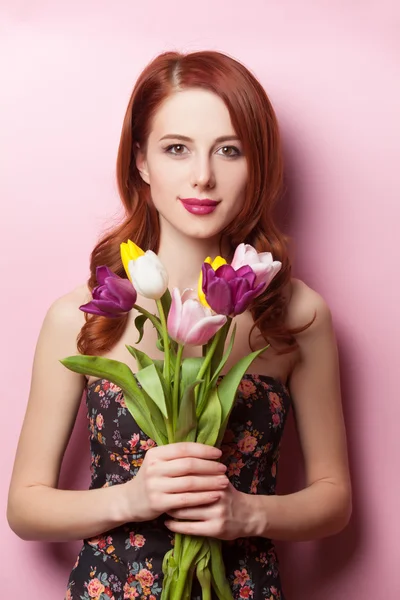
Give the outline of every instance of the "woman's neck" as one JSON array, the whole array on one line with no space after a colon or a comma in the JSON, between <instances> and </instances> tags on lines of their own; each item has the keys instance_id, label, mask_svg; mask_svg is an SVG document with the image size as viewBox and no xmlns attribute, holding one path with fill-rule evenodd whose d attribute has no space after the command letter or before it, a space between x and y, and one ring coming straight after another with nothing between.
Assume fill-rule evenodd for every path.
<instances>
[{"instance_id":1,"label":"woman's neck","mask_svg":"<svg viewBox=\"0 0 400 600\"><path fill-rule=\"evenodd\" d=\"M164 227L161 232L158 256L168 271L169 277L169 288L178 287L181 292L186 288L190 288L197 289L198 280L202 264L209 255L213 260L220 252L219 243L219 239L205 239L188 237L175 229L172 230L168 227Z\"/></svg>"}]
</instances>

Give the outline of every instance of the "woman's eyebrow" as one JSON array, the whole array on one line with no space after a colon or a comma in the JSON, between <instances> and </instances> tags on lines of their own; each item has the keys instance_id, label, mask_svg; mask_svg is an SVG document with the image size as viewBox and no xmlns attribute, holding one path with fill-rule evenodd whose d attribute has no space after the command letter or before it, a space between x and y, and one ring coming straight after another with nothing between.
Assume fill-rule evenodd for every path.
<instances>
[{"instance_id":1,"label":"woman's eyebrow","mask_svg":"<svg viewBox=\"0 0 400 600\"><path fill-rule=\"evenodd\" d=\"M182 141L191 142L195 141L191 138L183 135L177 134L166 134L166 135L162 137L159 141L161 141L165 139L171 139L171 138L180 140ZM216 143L220 143L233 140L240 141L239 137L235 135L232 135L228 136L221 136L215 139L214 142Z\"/></svg>"}]
</instances>

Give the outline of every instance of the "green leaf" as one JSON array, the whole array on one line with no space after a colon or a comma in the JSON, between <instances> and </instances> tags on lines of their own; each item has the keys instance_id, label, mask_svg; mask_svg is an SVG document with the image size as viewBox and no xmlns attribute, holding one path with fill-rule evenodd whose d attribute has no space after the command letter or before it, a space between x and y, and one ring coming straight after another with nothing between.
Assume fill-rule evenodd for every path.
<instances>
[{"instance_id":1,"label":"green leaf","mask_svg":"<svg viewBox=\"0 0 400 600\"><path fill-rule=\"evenodd\" d=\"M154 363L154 361L145 353L129 345L126 345L126 347L132 356L136 359L138 371Z\"/></svg>"},{"instance_id":2,"label":"green leaf","mask_svg":"<svg viewBox=\"0 0 400 600\"><path fill-rule=\"evenodd\" d=\"M236 323L233 328L233 329L228 347L219 364L215 371L213 376L209 384L209 389L214 386L219 376L229 357L233 348L236 331Z\"/></svg>"},{"instance_id":3,"label":"green leaf","mask_svg":"<svg viewBox=\"0 0 400 600\"><path fill-rule=\"evenodd\" d=\"M209 548L205 555L198 560L196 566L196 575L202 589L202 599L211 599L211 572L209 567L209 563L211 554Z\"/></svg>"},{"instance_id":4,"label":"green leaf","mask_svg":"<svg viewBox=\"0 0 400 600\"><path fill-rule=\"evenodd\" d=\"M168 288L167 288L165 292L161 298L160 299L164 312L166 319L167 319L171 304L172 300L170 292Z\"/></svg>"},{"instance_id":5,"label":"green leaf","mask_svg":"<svg viewBox=\"0 0 400 600\"><path fill-rule=\"evenodd\" d=\"M166 400L164 391L165 385L163 386L161 379L163 377L159 373L155 365L153 363L138 371L136 377L145 391L159 408L163 416L168 420L169 413L167 409Z\"/></svg>"},{"instance_id":6,"label":"green leaf","mask_svg":"<svg viewBox=\"0 0 400 600\"><path fill-rule=\"evenodd\" d=\"M139 338L136 343L140 343L143 337L144 331L144 325L148 318L146 315L140 314L135 318L135 319L134 323L139 333Z\"/></svg>"},{"instance_id":7,"label":"green leaf","mask_svg":"<svg viewBox=\"0 0 400 600\"><path fill-rule=\"evenodd\" d=\"M198 418L197 438L196 439L197 442L209 445L214 446L218 438L221 424L221 406L218 394L218 389L214 388L208 396L201 414Z\"/></svg>"},{"instance_id":8,"label":"green leaf","mask_svg":"<svg viewBox=\"0 0 400 600\"><path fill-rule=\"evenodd\" d=\"M201 357L190 357L184 359L181 364L180 396L183 396L185 389L197 380L197 376L202 365L205 359Z\"/></svg>"},{"instance_id":9,"label":"green leaf","mask_svg":"<svg viewBox=\"0 0 400 600\"><path fill-rule=\"evenodd\" d=\"M59 361L66 367L72 371L86 375L90 375L109 380L121 388L123 392L126 405L131 415L145 434L156 441L157 444L162 443L152 421L151 416L146 410L144 404L144 397L142 392L137 384L135 377L131 370L125 363L104 357L96 356L77 355L68 357Z\"/></svg>"},{"instance_id":10,"label":"green leaf","mask_svg":"<svg viewBox=\"0 0 400 600\"><path fill-rule=\"evenodd\" d=\"M186 441L195 441L196 439L197 420L196 415L195 398L194 389L201 382L200 380L192 383L185 389L181 402L179 411L176 431L174 440L175 442Z\"/></svg>"},{"instance_id":11,"label":"green leaf","mask_svg":"<svg viewBox=\"0 0 400 600\"><path fill-rule=\"evenodd\" d=\"M157 441L157 445L164 445L168 443L168 435L166 423L164 418L160 410L156 404L143 388L141 391L143 396L143 405L145 406L146 412L152 422L154 427L158 434L158 439L161 441Z\"/></svg>"},{"instance_id":12,"label":"green leaf","mask_svg":"<svg viewBox=\"0 0 400 600\"><path fill-rule=\"evenodd\" d=\"M126 364L119 361L98 356L80 355L66 357L60 361L63 365L72 371L86 375L92 375L101 378L108 379L120 387L137 386L134 376L131 370Z\"/></svg>"},{"instance_id":13,"label":"green leaf","mask_svg":"<svg viewBox=\"0 0 400 600\"><path fill-rule=\"evenodd\" d=\"M150 364L154 364L159 372L162 373L163 367L163 360L155 359L150 358L146 353L127 344L126 347L132 356L136 359L138 370L140 370L150 365Z\"/></svg>"},{"instance_id":14,"label":"green leaf","mask_svg":"<svg viewBox=\"0 0 400 600\"><path fill-rule=\"evenodd\" d=\"M222 440L230 414L234 405L238 387L244 375L252 362L270 346L268 344L267 346L244 357L237 362L224 377L218 386L218 394L221 405L221 429L218 438L217 446Z\"/></svg>"},{"instance_id":15,"label":"green leaf","mask_svg":"<svg viewBox=\"0 0 400 600\"><path fill-rule=\"evenodd\" d=\"M221 541L213 538L208 538L211 557L210 561L212 581L212 585L216 593L219 600L233 600L233 595L225 574L225 566L222 558Z\"/></svg>"},{"instance_id":16,"label":"green leaf","mask_svg":"<svg viewBox=\"0 0 400 600\"><path fill-rule=\"evenodd\" d=\"M211 372L214 373L221 361L224 353L225 344L228 332L232 321L232 317L227 317L227 321L220 331L220 337L216 348L213 355L211 362Z\"/></svg>"}]
</instances>

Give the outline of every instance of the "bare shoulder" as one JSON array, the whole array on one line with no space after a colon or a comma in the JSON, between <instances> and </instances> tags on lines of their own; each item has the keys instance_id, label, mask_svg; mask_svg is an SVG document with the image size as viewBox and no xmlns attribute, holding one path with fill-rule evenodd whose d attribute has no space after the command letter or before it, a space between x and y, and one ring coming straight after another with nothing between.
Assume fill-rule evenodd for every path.
<instances>
[{"instance_id":1,"label":"bare shoulder","mask_svg":"<svg viewBox=\"0 0 400 600\"><path fill-rule=\"evenodd\" d=\"M61 329L73 328L80 330L85 321L83 312L79 310L80 306L90 301L91 297L90 291L86 283L78 286L69 292L58 298L51 304L47 312L45 322L57 323Z\"/></svg>"},{"instance_id":2,"label":"bare shoulder","mask_svg":"<svg viewBox=\"0 0 400 600\"><path fill-rule=\"evenodd\" d=\"M291 287L289 292L289 297L287 319L287 326L292 329L300 328L311 322L313 323L303 332L296 335L298 343L309 338L326 326L330 327L332 319L331 315L331 311L325 299L316 291L301 280L293 278L291 281Z\"/></svg>"},{"instance_id":3,"label":"bare shoulder","mask_svg":"<svg viewBox=\"0 0 400 600\"><path fill-rule=\"evenodd\" d=\"M40 379L40 386L47 386L47 382L58 378L65 379L66 370L58 361L66 356L77 354L77 339L81 329L85 322L85 315L78 307L90 300L90 291L85 283L58 298L51 304L45 316L38 339L34 359L32 378L32 387ZM81 377L71 373L69 377L69 383L83 381Z\"/></svg>"}]
</instances>

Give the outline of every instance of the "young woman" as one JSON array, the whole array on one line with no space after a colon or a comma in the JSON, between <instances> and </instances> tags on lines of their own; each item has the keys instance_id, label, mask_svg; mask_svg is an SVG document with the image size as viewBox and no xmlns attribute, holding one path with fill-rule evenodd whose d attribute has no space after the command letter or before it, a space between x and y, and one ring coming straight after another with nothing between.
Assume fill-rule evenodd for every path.
<instances>
[{"instance_id":1,"label":"young woman","mask_svg":"<svg viewBox=\"0 0 400 600\"><path fill-rule=\"evenodd\" d=\"M133 91L123 123L117 166L118 186L126 214L124 222L100 241L92 253L90 280L52 304L45 318L36 349L28 408L19 443L9 496L8 520L15 533L25 540L85 540L69 580L66 598L160 598L162 582L162 560L176 532L221 538L223 543L226 572L234 598L283 599L276 554L271 540L310 540L335 534L347 524L351 510L351 495L341 403L337 351L329 308L319 294L292 277L285 239L273 221L273 208L282 191L282 158L276 117L263 87L243 65L222 53L207 51L184 55L172 52L158 56L141 74ZM229 261L237 244L244 242L282 262L282 267L265 293L255 299L249 311L237 317L238 331L229 366L267 341L272 344L243 378L225 438L221 465L219 451L198 443L179 443L159 448L143 434L125 408L121 389L107 381L78 375L63 367L58 360L78 352L105 356L129 363L134 372L136 367L124 344L135 341L134 311L116 320L82 313L78 307L90 301L97 266L105 264L124 278L119 245L129 239L157 253L169 272L170 288L196 288L203 259L221 254ZM86 390L92 453L92 483L89 491L57 490L59 470L84 390ZM275 493L276 470L285 418L293 406L305 464L306 487L295 493L280 496ZM150 325L138 347L157 358L155 332ZM140 297L138 303L153 312L153 302Z\"/></svg>"}]
</instances>

